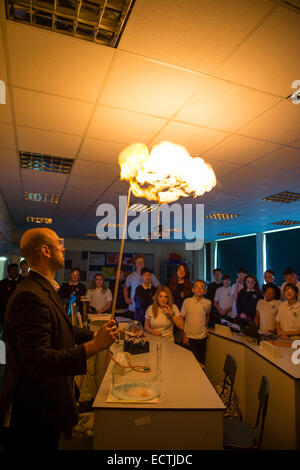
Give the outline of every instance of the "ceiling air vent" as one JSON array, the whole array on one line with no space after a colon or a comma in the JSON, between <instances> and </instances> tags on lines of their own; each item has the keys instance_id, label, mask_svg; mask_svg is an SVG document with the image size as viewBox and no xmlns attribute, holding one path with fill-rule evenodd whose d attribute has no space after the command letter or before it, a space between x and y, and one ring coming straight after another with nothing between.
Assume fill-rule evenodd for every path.
<instances>
[{"instance_id":1,"label":"ceiling air vent","mask_svg":"<svg viewBox=\"0 0 300 470\"><path fill-rule=\"evenodd\" d=\"M19 155L21 168L39 171L52 172L67 174L70 173L74 160L72 159L57 157L35 153L22 151L19 151Z\"/></svg>"},{"instance_id":2,"label":"ceiling air vent","mask_svg":"<svg viewBox=\"0 0 300 470\"><path fill-rule=\"evenodd\" d=\"M91 1L87 0L6 0L6 13L7 19L20 22L66 35L116 48L122 35L136 0L95 0Z\"/></svg>"},{"instance_id":3,"label":"ceiling air vent","mask_svg":"<svg viewBox=\"0 0 300 470\"><path fill-rule=\"evenodd\" d=\"M283 203L289 203L294 202L300 200L300 193L289 192L287 191L283 191L283 192L263 198L263 200L274 202Z\"/></svg>"}]
</instances>

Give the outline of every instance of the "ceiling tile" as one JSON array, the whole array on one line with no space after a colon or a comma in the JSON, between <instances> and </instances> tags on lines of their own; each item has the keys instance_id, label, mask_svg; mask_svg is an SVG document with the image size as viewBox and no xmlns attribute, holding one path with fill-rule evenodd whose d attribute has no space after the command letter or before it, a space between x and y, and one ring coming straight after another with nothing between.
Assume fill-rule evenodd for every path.
<instances>
[{"instance_id":1,"label":"ceiling tile","mask_svg":"<svg viewBox=\"0 0 300 470\"><path fill-rule=\"evenodd\" d=\"M118 159L119 153L124 149L124 144L122 144L101 140L86 138L84 141L79 153L78 160L85 160L103 162L114 164L118 164Z\"/></svg>"},{"instance_id":2,"label":"ceiling tile","mask_svg":"<svg viewBox=\"0 0 300 470\"><path fill-rule=\"evenodd\" d=\"M9 88L7 84L7 82L4 83L6 83L5 90L5 97L6 103L4 104L0 104L0 122L5 123L12 123L11 103L10 101ZM1 74L0 75L0 79L2 79ZM1 56L0 59L1 61Z\"/></svg>"},{"instance_id":3,"label":"ceiling tile","mask_svg":"<svg viewBox=\"0 0 300 470\"><path fill-rule=\"evenodd\" d=\"M15 139L14 135L13 126L8 124L4 124L0 123L0 139L1 145L0 143L1 148L6 149L15 149Z\"/></svg>"},{"instance_id":4,"label":"ceiling tile","mask_svg":"<svg viewBox=\"0 0 300 470\"><path fill-rule=\"evenodd\" d=\"M300 139L296 139L298 140L294 140L289 143L289 145L295 147L300 148Z\"/></svg>"},{"instance_id":5,"label":"ceiling tile","mask_svg":"<svg viewBox=\"0 0 300 470\"><path fill-rule=\"evenodd\" d=\"M1 37L0 46L0 79L5 81L6 83L7 81L7 76L6 63L4 51L4 44L2 39L3 37L3 28L1 24L0 25L0 39ZM1 11L1 7L0 9Z\"/></svg>"},{"instance_id":6,"label":"ceiling tile","mask_svg":"<svg viewBox=\"0 0 300 470\"><path fill-rule=\"evenodd\" d=\"M201 154L221 140L225 138L228 134L224 132L197 126L175 122L170 122L155 138L151 145L152 146L166 140L181 145L185 146L188 151L191 155L197 155L201 156Z\"/></svg>"},{"instance_id":7,"label":"ceiling tile","mask_svg":"<svg viewBox=\"0 0 300 470\"><path fill-rule=\"evenodd\" d=\"M95 190L82 189L76 188L69 188L69 186L68 185L66 189L64 192L63 196L61 200L61 206L63 207L66 205L71 204L74 202L84 202L87 206L94 202L99 196L99 191Z\"/></svg>"},{"instance_id":8,"label":"ceiling tile","mask_svg":"<svg viewBox=\"0 0 300 470\"><path fill-rule=\"evenodd\" d=\"M300 28L299 13L293 7L282 6L274 11L257 30L252 33L233 54L218 72L219 76L256 88L281 95L283 98L292 92L291 85L293 81L299 78L299 65L298 48L295 46L300 43Z\"/></svg>"},{"instance_id":9,"label":"ceiling tile","mask_svg":"<svg viewBox=\"0 0 300 470\"><path fill-rule=\"evenodd\" d=\"M290 101L282 101L274 107L257 118L252 122L246 125L241 129L239 130L239 134L242 134L275 142L282 143L287 143L300 137L300 118L299 107Z\"/></svg>"},{"instance_id":10,"label":"ceiling tile","mask_svg":"<svg viewBox=\"0 0 300 470\"><path fill-rule=\"evenodd\" d=\"M16 114L16 123L21 126L25 126L78 135L82 135L87 125L93 105L89 103L78 101L72 99L59 97L42 93L34 92L22 89L14 88L14 95Z\"/></svg>"},{"instance_id":11,"label":"ceiling tile","mask_svg":"<svg viewBox=\"0 0 300 470\"><path fill-rule=\"evenodd\" d=\"M241 167L240 166L239 164L229 163L228 162L215 160L204 157L205 162L209 163L214 171L217 178L217 180L226 174L236 170Z\"/></svg>"},{"instance_id":12,"label":"ceiling tile","mask_svg":"<svg viewBox=\"0 0 300 470\"><path fill-rule=\"evenodd\" d=\"M108 81L101 97L101 103L104 104L137 112L168 118L172 116L178 108L186 102L198 88L202 79L197 75L149 61L143 58L137 57L133 55L120 52L117 56Z\"/></svg>"},{"instance_id":13,"label":"ceiling tile","mask_svg":"<svg viewBox=\"0 0 300 470\"><path fill-rule=\"evenodd\" d=\"M224 160L230 162L234 162L242 164L246 164L259 157L272 151L278 147L278 144L271 143L236 135L231 135L206 153L206 156L219 160Z\"/></svg>"},{"instance_id":14,"label":"ceiling tile","mask_svg":"<svg viewBox=\"0 0 300 470\"><path fill-rule=\"evenodd\" d=\"M255 168L250 166L243 166L237 170L230 173L223 177L222 181L225 183L232 183L232 182L245 184L246 185L256 184L260 182L265 181L273 174L276 172L271 168L266 171L266 169Z\"/></svg>"},{"instance_id":15,"label":"ceiling tile","mask_svg":"<svg viewBox=\"0 0 300 470\"><path fill-rule=\"evenodd\" d=\"M0 149L0 165L3 166L18 168L19 168L19 160L17 152L14 150L10 150Z\"/></svg>"},{"instance_id":16,"label":"ceiling tile","mask_svg":"<svg viewBox=\"0 0 300 470\"><path fill-rule=\"evenodd\" d=\"M101 138L109 141L128 144L135 142L147 142L156 134L166 121L162 119L113 108L102 106L99 105L93 117L87 133L87 137Z\"/></svg>"},{"instance_id":17,"label":"ceiling tile","mask_svg":"<svg viewBox=\"0 0 300 470\"><path fill-rule=\"evenodd\" d=\"M72 171L72 175L76 176L76 175L84 177L101 178L106 178L110 181L120 175L120 168L118 165L114 165L88 161L76 160Z\"/></svg>"},{"instance_id":18,"label":"ceiling tile","mask_svg":"<svg viewBox=\"0 0 300 470\"><path fill-rule=\"evenodd\" d=\"M227 131L234 131L244 125L249 121L278 102L278 98L221 80L213 78L209 78L202 82L201 88L197 94L182 109L176 116L175 120Z\"/></svg>"},{"instance_id":19,"label":"ceiling tile","mask_svg":"<svg viewBox=\"0 0 300 470\"><path fill-rule=\"evenodd\" d=\"M76 39L52 32L13 22L7 22L8 45L12 78L13 85L63 96L90 101L95 101L105 77L112 58L115 51L111 48L89 42Z\"/></svg>"},{"instance_id":20,"label":"ceiling tile","mask_svg":"<svg viewBox=\"0 0 300 470\"><path fill-rule=\"evenodd\" d=\"M24 191L33 192L37 192L43 194L48 193L60 194L67 180L67 175L62 174L45 172L31 170L21 169Z\"/></svg>"},{"instance_id":21,"label":"ceiling tile","mask_svg":"<svg viewBox=\"0 0 300 470\"><path fill-rule=\"evenodd\" d=\"M20 169L9 166L0 166L0 168L1 180L5 180L7 179L14 180L18 181L19 179L19 170Z\"/></svg>"},{"instance_id":22,"label":"ceiling tile","mask_svg":"<svg viewBox=\"0 0 300 470\"><path fill-rule=\"evenodd\" d=\"M249 2L238 2L234 0L229 0L214 2L210 0L166 0L159 2L155 0L140 0L135 6L119 45L120 49L130 51L145 56L150 57L199 71L208 72L217 67L240 42L274 5L268 0L253 0Z\"/></svg>"},{"instance_id":23,"label":"ceiling tile","mask_svg":"<svg viewBox=\"0 0 300 470\"><path fill-rule=\"evenodd\" d=\"M110 185L112 181L106 178L96 178L84 177L75 175L71 175L71 176L68 182L68 188L75 188L84 189L95 190L99 190L99 194L103 191Z\"/></svg>"},{"instance_id":24,"label":"ceiling tile","mask_svg":"<svg viewBox=\"0 0 300 470\"><path fill-rule=\"evenodd\" d=\"M300 149L288 147L281 147L280 149L275 151L268 155L258 159L259 160L253 161L251 165L258 168L265 168L266 170L270 168L277 170L284 170L286 171L293 168L295 170L297 166L300 171Z\"/></svg>"},{"instance_id":25,"label":"ceiling tile","mask_svg":"<svg viewBox=\"0 0 300 470\"><path fill-rule=\"evenodd\" d=\"M18 126L17 131L19 148L25 151L68 158L75 158L81 139L81 137L67 134L63 134L26 127Z\"/></svg>"}]
</instances>

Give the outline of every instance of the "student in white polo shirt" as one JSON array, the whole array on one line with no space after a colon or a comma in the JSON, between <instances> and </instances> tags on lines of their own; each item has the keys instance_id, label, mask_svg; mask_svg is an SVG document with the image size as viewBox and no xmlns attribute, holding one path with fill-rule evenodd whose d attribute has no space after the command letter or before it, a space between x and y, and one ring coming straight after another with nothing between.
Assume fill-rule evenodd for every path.
<instances>
[{"instance_id":1,"label":"student in white polo shirt","mask_svg":"<svg viewBox=\"0 0 300 470\"><path fill-rule=\"evenodd\" d=\"M299 302L300 300L300 283L298 279L299 276L294 268L288 267L290 268L286 268L283 272L284 279L285 281L281 286L280 291L281 289L281 296L282 300L287 300L284 295L284 289L287 284L292 284L298 287L298 296L297 298Z\"/></svg>"},{"instance_id":2,"label":"student in white polo shirt","mask_svg":"<svg viewBox=\"0 0 300 470\"><path fill-rule=\"evenodd\" d=\"M231 279L228 274L223 274L222 279L223 287L219 287L216 291L214 299L214 304L218 312L222 316L228 316L230 317L232 309L233 300L232 293L232 288L230 287Z\"/></svg>"},{"instance_id":3,"label":"student in white polo shirt","mask_svg":"<svg viewBox=\"0 0 300 470\"><path fill-rule=\"evenodd\" d=\"M181 315L184 319L184 327L183 344L191 351L192 351L197 360L204 365L205 359L207 337L209 336L208 325L212 302L204 297L206 286L205 280L196 280L193 284L193 297L185 299L182 306Z\"/></svg>"},{"instance_id":4,"label":"student in white polo shirt","mask_svg":"<svg viewBox=\"0 0 300 470\"><path fill-rule=\"evenodd\" d=\"M279 287L272 283L268 283L263 286L262 290L264 295L264 299L260 299L257 304L256 309L255 323L256 325L262 333L275 333L276 331L275 322L281 302L280 297L280 291Z\"/></svg>"},{"instance_id":5,"label":"student in white polo shirt","mask_svg":"<svg viewBox=\"0 0 300 470\"><path fill-rule=\"evenodd\" d=\"M297 301L298 289L296 285L290 283L285 285L284 290L284 295L287 300L281 303L276 319L276 325L277 335L284 339L296 339L300 338L300 302Z\"/></svg>"}]
</instances>

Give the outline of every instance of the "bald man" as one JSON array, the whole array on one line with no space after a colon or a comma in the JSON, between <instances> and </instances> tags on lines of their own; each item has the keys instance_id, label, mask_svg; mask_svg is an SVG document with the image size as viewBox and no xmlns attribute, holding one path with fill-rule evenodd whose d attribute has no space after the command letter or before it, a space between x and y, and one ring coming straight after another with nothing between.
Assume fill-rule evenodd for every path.
<instances>
[{"instance_id":1,"label":"bald man","mask_svg":"<svg viewBox=\"0 0 300 470\"><path fill-rule=\"evenodd\" d=\"M115 339L116 329L114 320L107 323L95 334L85 329L73 327L67 315L61 299L57 293L59 287L54 278L57 270L64 266L64 244L54 231L46 228L29 229L21 238L20 247L22 254L27 260L30 266L30 272L20 284L10 299L5 314L5 330L7 345L7 375L0 399L0 407L2 417L10 399L12 404L11 426L13 447L20 448L57 449L62 432L67 437L71 437L72 428L78 420L73 391L73 375L86 374L86 364L89 357L109 347Z\"/></svg>"}]
</instances>

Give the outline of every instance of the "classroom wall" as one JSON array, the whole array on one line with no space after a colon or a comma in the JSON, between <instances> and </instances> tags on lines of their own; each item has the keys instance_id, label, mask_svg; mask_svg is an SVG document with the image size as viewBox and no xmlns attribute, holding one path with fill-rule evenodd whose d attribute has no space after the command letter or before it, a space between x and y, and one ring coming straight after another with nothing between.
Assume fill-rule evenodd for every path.
<instances>
[{"instance_id":1,"label":"classroom wall","mask_svg":"<svg viewBox=\"0 0 300 470\"><path fill-rule=\"evenodd\" d=\"M282 273L285 268L292 267L300 274L300 228L296 229L269 233L266 233L266 263L267 269L273 269L276 274L276 279L279 284L284 281Z\"/></svg>"},{"instance_id":2,"label":"classroom wall","mask_svg":"<svg viewBox=\"0 0 300 470\"><path fill-rule=\"evenodd\" d=\"M193 271L192 278L201 277L203 261L203 250L195 251L189 251L185 250L185 243L168 243L158 242L160 243L134 242L126 241L124 247L124 252L129 253L135 253L154 254L154 272L159 278L161 263L167 263L169 259L169 254L174 253L179 254L184 259L191 263ZM119 252L120 248L120 240L114 241L108 240L102 241L97 239L93 240L79 239L65 239L65 250L84 251L115 252ZM59 283L63 282L63 272L62 270L57 273L57 280Z\"/></svg>"},{"instance_id":3,"label":"classroom wall","mask_svg":"<svg viewBox=\"0 0 300 470\"><path fill-rule=\"evenodd\" d=\"M12 255L11 233L13 225L13 222L8 211L1 192L0 193L0 257L7 257L7 262L4 261L0 261L0 280L7 276L6 268L8 263L15 260L11 259Z\"/></svg>"}]
</instances>

